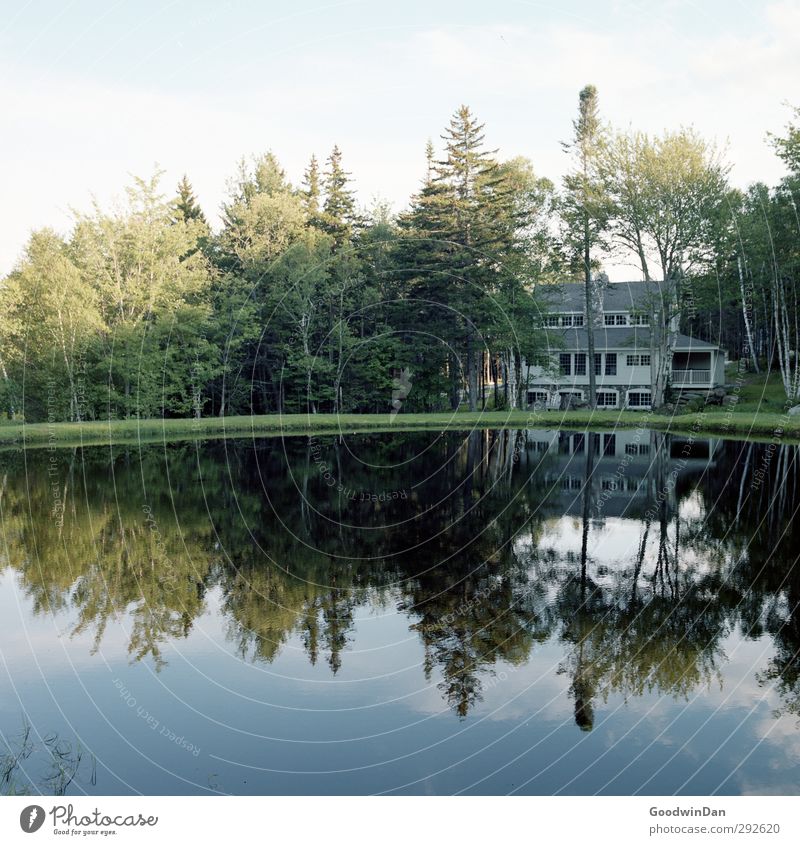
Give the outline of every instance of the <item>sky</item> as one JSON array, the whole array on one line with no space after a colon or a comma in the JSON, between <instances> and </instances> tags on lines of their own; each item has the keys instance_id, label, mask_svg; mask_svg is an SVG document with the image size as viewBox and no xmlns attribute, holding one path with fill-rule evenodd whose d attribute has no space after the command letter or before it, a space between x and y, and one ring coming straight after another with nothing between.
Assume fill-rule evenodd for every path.
<instances>
[{"instance_id":1,"label":"sky","mask_svg":"<svg viewBox=\"0 0 800 845\"><path fill-rule=\"evenodd\" d=\"M453 110L465 102L486 125L486 142L503 157L529 157L537 173L558 182L568 162L560 143L569 138L579 89L590 82L598 87L603 118L616 127L656 132L690 125L725 148L734 184L778 181L784 169L767 142L767 131L780 133L792 116L789 104L800 105L799 0L725 0L640 2L496 0L345 0L341 2L253 0L0 0L0 168L0 275L8 272L19 258L30 231L45 226L68 233L74 210L88 211L94 198L104 206L120 195L132 178L163 169L163 189L171 194L181 174L187 173L209 218L214 222L239 159L272 150L297 184L312 152L322 159L338 143L364 206L379 198L402 210L423 176L425 140L437 141ZM616 265L611 279L638 276Z\"/></svg>"}]
</instances>

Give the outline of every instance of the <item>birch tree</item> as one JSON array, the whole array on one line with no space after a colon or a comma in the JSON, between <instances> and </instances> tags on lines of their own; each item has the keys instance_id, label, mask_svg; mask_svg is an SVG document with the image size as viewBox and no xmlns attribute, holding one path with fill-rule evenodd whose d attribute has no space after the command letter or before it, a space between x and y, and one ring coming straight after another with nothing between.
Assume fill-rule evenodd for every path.
<instances>
[{"instance_id":1,"label":"birch tree","mask_svg":"<svg viewBox=\"0 0 800 845\"><path fill-rule=\"evenodd\" d=\"M671 365L671 353L682 299L693 274L713 259L714 227L727 194L728 167L717 149L689 128L655 137L639 132L617 133L604 148L600 167L604 184L610 203L609 229L613 245L624 254L633 255L645 281L654 282L650 305L651 324L653 403L662 404Z\"/></svg>"}]
</instances>

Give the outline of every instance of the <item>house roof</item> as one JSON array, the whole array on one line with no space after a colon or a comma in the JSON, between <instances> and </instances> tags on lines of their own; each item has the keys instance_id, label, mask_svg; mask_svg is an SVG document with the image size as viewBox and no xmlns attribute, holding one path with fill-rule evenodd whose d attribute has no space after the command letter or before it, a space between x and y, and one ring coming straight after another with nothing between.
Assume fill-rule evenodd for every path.
<instances>
[{"instance_id":1,"label":"house roof","mask_svg":"<svg viewBox=\"0 0 800 845\"><path fill-rule=\"evenodd\" d=\"M596 350L635 349L647 352L650 348L650 328L629 326L621 327L607 327L603 326L594 328L594 344ZM586 350L589 345L586 328L547 328L547 335L555 349L573 350ZM716 345L681 334L676 334L671 351L705 351L719 349Z\"/></svg>"},{"instance_id":2,"label":"house roof","mask_svg":"<svg viewBox=\"0 0 800 845\"><path fill-rule=\"evenodd\" d=\"M618 311L626 311L632 308L643 308L668 295L668 285L657 281L629 281L631 282L607 283L602 285L603 301L603 310L611 312ZM550 305L553 311L581 311L585 305L585 287L583 283L565 283L538 289L547 299L551 299Z\"/></svg>"},{"instance_id":3,"label":"house roof","mask_svg":"<svg viewBox=\"0 0 800 845\"><path fill-rule=\"evenodd\" d=\"M672 347L672 351L694 351L715 350L720 348L714 344L682 334L678 334Z\"/></svg>"}]
</instances>

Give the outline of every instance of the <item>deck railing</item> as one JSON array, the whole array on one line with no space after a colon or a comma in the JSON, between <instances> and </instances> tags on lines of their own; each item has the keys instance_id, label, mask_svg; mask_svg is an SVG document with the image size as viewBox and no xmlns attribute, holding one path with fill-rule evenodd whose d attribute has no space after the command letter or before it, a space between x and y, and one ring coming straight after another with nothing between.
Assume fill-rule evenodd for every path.
<instances>
[{"instance_id":1,"label":"deck railing","mask_svg":"<svg viewBox=\"0 0 800 845\"><path fill-rule=\"evenodd\" d=\"M672 383L674 386L697 385L709 385L711 382L711 371L707 369L701 370L684 369L682 370L672 370Z\"/></svg>"}]
</instances>

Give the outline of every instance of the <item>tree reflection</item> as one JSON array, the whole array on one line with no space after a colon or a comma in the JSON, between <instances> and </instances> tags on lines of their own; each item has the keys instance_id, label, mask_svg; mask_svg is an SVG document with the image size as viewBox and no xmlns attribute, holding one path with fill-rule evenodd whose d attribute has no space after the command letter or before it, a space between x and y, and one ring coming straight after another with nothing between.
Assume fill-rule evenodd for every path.
<instances>
[{"instance_id":1,"label":"tree reflection","mask_svg":"<svg viewBox=\"0 0 800 845\"><path fill-rule=\"evenodd\" d=\"M775 653L758 673L759 682L777 689L784 710L800 716L800 581L797 574L798 447L768 445L719 443L711 458L680 460L686 447L662 434L646 434L636 443L617 435L520 431L480 432L467 435L367 435L350 442L320 437L312 453L307 439L179 446L137 451L63 450L53 464L47 452L7 455L0 485L0 509L8 558L36 613L74 612L74 634L90 630L98 647L111 624L127 630L130 658L165 665L165 645L188 636L214 593L236 649L246 659L272 661L294 639L312 662L336 674L346 660L359 608L392 603L406 616L424 651L423 671L455 713L464 719L485 694L487 682L500 667L526 663L539 642L557 641L564 651L558 670L568 678L575 723L582 730L592 730L598 705L614 693L628 698L650 692L685 698L720 678L724 638L737 626L746 637L771 636ZM597 542L609 524L637 526L638 542L619 559L600 558ZM575 521L575 551L552 547L546 537L561 520ZM422 453L431 476L418 485L419 466L405 456Z\"/></svg>"}]
</instances>

